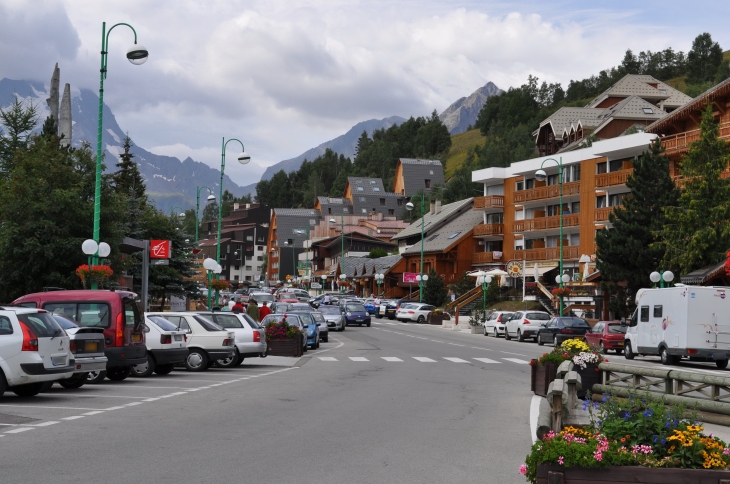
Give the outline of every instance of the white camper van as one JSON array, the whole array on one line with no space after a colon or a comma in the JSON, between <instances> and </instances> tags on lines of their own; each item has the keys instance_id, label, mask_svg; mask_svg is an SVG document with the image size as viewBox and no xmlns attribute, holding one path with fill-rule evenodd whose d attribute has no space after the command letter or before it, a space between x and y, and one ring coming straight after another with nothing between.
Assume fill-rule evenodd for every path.
<instances>
[{"instance_id":1,"label":"white camper van","mask_svg":"<svg viewBox=\"0 0 730 484\"><path fill-rule=\"evenodd\" d=\"M625 359L633 359L635 355L660 355L663 364L674 364L684 357L694 361L714 361L719 369L726 368L730 357L730 287L679 286L668 288L639 290L636 299L637 308L631 318L625 337Z\"/></svg>"}]
</instances>

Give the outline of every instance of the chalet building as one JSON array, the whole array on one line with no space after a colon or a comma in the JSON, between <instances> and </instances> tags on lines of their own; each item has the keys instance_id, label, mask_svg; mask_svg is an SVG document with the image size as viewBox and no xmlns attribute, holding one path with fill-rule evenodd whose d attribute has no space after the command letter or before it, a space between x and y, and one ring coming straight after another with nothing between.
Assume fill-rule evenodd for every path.
<instances>
[{"instance_id":1,"label":"chalet building","mask_svg":"<svg viewBox=\"0 0 730 484\"><path fill-rule=\"evenodd\" d=\"M400 255L396 255L373 259L362 257L345 257L344 262L335 265L330 281L339 281L339 275L345 273L347 288L351 288L360 296L366 297L378 294L384 298L399 298L407 295L408 291L402 284L405 261ZM379 287L374 277L375 274L384 274L384 279ZM333 288L337 287L336 283Z\"/></svg>"},{"instance_id":2,"label":"chalet building","mask_svg":"<svg viewBox=\"0 0 730 484\"><path fill-rule=\"evenodd\" d=\"M276 208L271 211L269 234L266 249L268 255L267 274L267 280L274 282L278 280L285 280L286 275L299 276L299 271L295 264L299 254L303 252L308 244L307 235L307 227L310 232L320 221L322 217L320 210L310 209L290 209Z\"/></svg>"},{"instance_id":3,"label":"chalet building","mask_svg":"<svg viewBox=\"0 0 730 484\"><path fill-rule=\"evenodd\" d=\"M344 195L344 198L349 200L352 207L352 213L361 216L366 216L369 214L379 214L385 217L390 217L394 219L402 219L405 208L404 196L393 193L386 192L381 178L374 178L348 177Z\"/></svg>"},{"instance_id":4,"label":"chalet building","mask_svg":"<svg viewBox=\"0 0 730 484\"><path fill-rule=\"evenodd\" d=\"M345 234L344 238L339 235L312 241L311 243L310 260L315 276L330 272L330 268L335 266L339 261L342 256L342 248L344 242L345 257L362 257L366 256L374 249L379 248L390 252L396 249L396 245L388 241L357 232L351 232ZM303 254L298 258L302 259L306 256Z\"/></svg>"},{"instance_id":5,"label":"chalet building","mask_svg":"<svg viewBox=\"0 0 730 484\"><path fill-rule=\"evenodd\" d=\"M563 107L541 122L539 128L534 132L538 153L543 156L563 153L584 147L591 141L615 138L633 130L643 131L645 127L661 119L691 101L690 97L649 75L627 75L584 107Z\"/></svg>"},{"instance_id":6,"label":"chalet building","mask_svg":"<svg viewBox=\"0 0 730 484\"><path fill-rule=\"evenodd\" d=\"M320 211L323 218L329 215L349 215L353 214L352 203L351 199L343 197L341 198L318 196L314 208Z\"/></svg>"},{"instance_id":7,"label":"chalet building","mask_svg":"<svg viewBox=\"0 0 730 484\"><path fill-rule=\"evenodd\" d=\"M474 199L470 198L442 206L441 201L436 201L431 203L429 212L426 213L423 220L425 237L427 239L438 232L445 225L452 219L464 213L472 211ZM421 217L419 219L397 234L390 239L398 245L399 251L402 255L408 247L418 242L420 244L422 230L421 223ZM417 203L414 209L420 215L420 203Z\"/></svg>"},{"instance_id":8,"label":"chalet building","mask_svg":"<svg viewBox=\"0 0 730 484\"><path fill-rule=\"evenodd\" d=\"M400 158L397 163L394 181L393 192L409 198L415 194L421 192L428 194L433 186L440 184L444 184L444 170L440 160L413 159Z\"/></svg>"}]
</instances>

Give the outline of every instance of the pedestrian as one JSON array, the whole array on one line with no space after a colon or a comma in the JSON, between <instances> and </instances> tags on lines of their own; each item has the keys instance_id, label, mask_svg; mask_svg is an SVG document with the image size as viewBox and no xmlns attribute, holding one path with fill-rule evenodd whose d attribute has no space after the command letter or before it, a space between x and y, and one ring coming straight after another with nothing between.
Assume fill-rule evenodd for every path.
<instances>
[{"instance_id":1,"label":"pedestrian","mask_svg":"<svg viewBox=\"0 0 730 484\"><path fill-rule=\"evenodd\" d=\"M231 308L231 311L235 313L239 314L244 312L244 308L242 304L241 306L240 298L236 299Z\"/></svg>"},{"instance_id":2,"label":"pedestrian","mask_svg":"<svg viewBox=\"0 0 730 484\"><path fill-rule=\"evenodd\" d=\"M228 300L227 296L223 296L221 303L221 306L224 307L228 305Z\"/></svg>"},{"instance_id":3,"label":"pedestrian","mask_svg":"<svg viewBox=\"0 0 730 484\"><path fill-rule=\"evenodd\" d=\"M449 292L449 294L451 302L454 302L456 298L456 296L453 290L450 289Z\"/></svg>"},{"instance_id":4,"label":"pedestrian","mask_svg":"<svg viewBox=\"0 0 730 484\"><path fill-rule=\"evenodd\" d=\"M260 320L263 320L267 315L271 314L271 310L268 306L266 301L264 301L262 306L259 310L259 314Z\"/></svg>"},{"instance_id":5,"label":"pedestrian","mask_svg":"<svg viewBox=\"0 0 730 484\"><path fill-rule=\"evenodd\" d=\"M325 305L329 305L330 303L330 296L327 292L324 297L323 300L323 304Z\"/></svg>"},{"instance_id":6,"label":"pedestrian","mask_svg":"<svg viewBox=\"0 0 730 484\"><path fill-rule=\"evenodd\" d=\"M257 322L261 321L260 320L260 318L259 309L257 303L255 300L251 300L248 305L246 312L249 316Z\"/></svg>"}]
</instances>

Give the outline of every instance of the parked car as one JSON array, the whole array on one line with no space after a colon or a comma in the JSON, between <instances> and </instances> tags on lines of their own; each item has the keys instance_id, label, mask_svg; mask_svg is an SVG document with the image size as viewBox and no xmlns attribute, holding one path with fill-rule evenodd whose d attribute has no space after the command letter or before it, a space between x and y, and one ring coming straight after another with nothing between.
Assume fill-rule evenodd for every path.
<instances>
[{"instance_id":1,"label":"parked car","mask_svg":"<svg viewBox=\"0 0 730 484\"><path fill-rule=\"evenodd\" d=\"M361 303L348 303L344 305L343 312L343 316L345 321L345 325L354 324L361 326L364 324L369 328L371 324L371 318Z\"/></svg>"},{"instance_id":2,"label":"parked car","mask_svg":"<svg viewBox=\"0 0 730 484\"><path fill-rule=\"evenodd\" d=\"M253 292L249 293L249 300L254 299L260 307L263 301L267 302L269 304L274 303L274 296L267 292L260 292L256 291L258 292Z\"/></svg>"},{"instance_id":3,"label":"parked car","mask_svg":"<svg viewBox=\"0 0 730 484\"><path fill-rule=\"evenodd\" d=\"M346 327L344 317L341 310L339 306L323 305L318 308L317 311L322 314L325 319L327 323L328 328L333 328L337 331L344 331Z\"/></svg>"},{"instance_id":4,"label":"parked car","mask_svg":"<svg viewBox=\"0 0 730 484\"><path fill-rule=\"evenodd\" d=\"M518 311L513 313L509 320L505 323L505 339L509 340L514 336L521 342L528 338L537 338L538 330L550 320L550 316L547 312L539 311Z\"/></svg>"},{"instance_id":5,"label":"parked car","mask_svg":"<svg viewBox=\"0 0 730 484\"><path fill-rule=\"evenodd\" d=\"M495 337L503 336L505 333L505 329L506 321L510 319L513 313L504 311L493 311L487 319L484 326L484 336L491 334Z\"/></svg>"},{"instance_id":6,"label":"parked car","mask_svg":"<svg viewBox=\"0 0 730 484\"><path fill-rule=\"evenodd\" d=\"M293 288L289 288L284 291L278 293L276 297L280 300L287 299L295 299L301 302L306 302L312 297L306 290Z\"/></svg>"},{"instance_id":7,"label":"parked car","mask_svg":"<svg viewBox=\"0 0 730 484\"><path fill-rule=\"evenodd\" d=\"M366 299L363 303L363 305L367 311L370 315L376 315L378 311L378 307L375 306L374 299Z\"/></svg>"},{"instance_id":8,"label":"parked car","mask_svg":"<svg viewBox=\"0 0 730 484\"><path fill-rule=\"evenodd\" d=\"M216 360L216 366L223 368L227 368L240 365L246 357L258 357L265 356L267 347L266 338L264 331L259 325L246 314L238 314L227 312L220 312L210 313L200 312L199 314L214 322L225 329L231 331L235 334L235 355L229 358Z\"/></svg>"},{"instance_id":9,"label":"parked car","mask_svg":"<svg viewBox=\"0 0 730 484\"><path fill-rule=\"evenodd\" d=\"M378 319L388 316L387 309L389 306L393 308L393 315L395 315L395 308L397 304L396 300L382 299L376 315Z\"/></svg>"},{"instance_id":10,"label":"parked car","mask_svg":"<svg viewBox=\"0 0 730 484\"><path fill-rule=\"evenodd\" d=\"M385 304L385 309L383 313L388 319L392 320L396 318L396 313L399 308L404 304L411 303L416 303L420 302L408 299L398 299L394 300L391 300L386 303L381 301L381 309Z\"/></svg>"},{"instance_id":11,"label":"parked car","mask_svg":"<svg viewBox=\"0 0 730 484\"><path fill-rule=\"evenodd\" d=\"M591 330L590 326L584 319L575 317L556 317L549 320L546 325L539 330L537 336L537 341L538 345L542 345L547 342L552 342L556 347L566 340L575 338L584 339L585 334Z\"/></svg>"},{"instance_id":12,"label":"parked car","mask_svg":"<svg viewBox=\"0 0 730 484\"><path fill-rule=\"evenodd\" d=\"M285 319L289 325L297 327L305 337L302 338L303 344L303 352L308 352L308 340L306 327L298 315L288 314L268 314L261 322L262 327L265 329L268 324L273 323L281 323L281 321Z\"/></svg>"},{"instance_id":13,"label":"parked car","mask_svg":"<svg viewBox=\"0 0 730 484\"><path fill-rule=\"evenodd\" d=\"M429 313L435 309L435 306L422 303L404 303L400 307L396 312L396 319L403 322L414 321L418 323L425 323Z\"/></svg>"},{"instance_id":14,"label":"parked car","mask_svg":"<svg viewBox=\"0 0 730 484\"><path fill-rule=\"evenodd\" d=\"M324 299L325 295L326 294L322 294L312 297L310 297L308 301L307 301L310 306L316 309L317 308L321 305Z\"/></svg>"},{"instance_id":15,"label":"parked car","mask_svg":"<svg viewBox=\"0 0 730 484\"><path fill-rule=\"evenodd\" d=\"M607 353L608 350L614 350L616 354L622 354L624 347L624 339L628 327L622 324L618 321L598 321L590 331L585 334L585 341L591 345L597 347L601 353Z\"/></svg>"},{"instance_id":16,"label":"parked car","mask_svg":"<svg viewBox=\"0 0 730 484\"><path fill-rule=\"evenodd\" d=\"M323 314L319 312L314 311L310 313L314 319L317 323L319 328L320 338L321 341L328 342L328 335L329 331L328 324Z\"/></svg>"},{"instance_id":17,"label":"parked car","mask_svg":"<svg viewBox=\"0 0 730 484\"><path fill-rule=\"evenodd\" d=\"M187 343L188 353L184 363L185 368L189 371L203 371L214 365L216 360L230 358L236 354L234 345L235 335L232 331L226 330L208 318L197 314L185 312L167 312L163 313L149 313L149 316L155 316L164 318L186 333L188 339Z\"/></svg>"},{"instance_id":18,"label":"parked car","mask_svg":"<svg viewBox=\"0 0 730 484\"><path fill-rule=\"evenodd\" d=\"M73 377L75 369L75 360L70 348L70 338L48 312L27 308L5 308L0 309L0 398L7 389L22 397L35 396L54 382Z\"/></svg>"},{"instance_id":19,"label":"parked car","mask_svg":"<svg viewBox=\"0 0 730 484\"><path fill-rule=\"evenodd\" d=\"M84 327L100 328L104 329L105 345L104 353L108 360L106 370L88 372L87 383L97 383L102 381L105 376L111 380L118 381L124 380L130 375L132 366L146 362L146 352L143 316L139 308L137 294L127 291L87 290L59 290L25 295L15 300L13 304L18 306L40 308L67 318Z\"/></svg>"},{"instance_id":20,"label":"parked car","mask_svg":"<svg viewBox=\"0 0 730 484\"><path fill-rule=\"evenodd\" d=\"M294 312L286 313L298 316L304 326L307 343L311 349L318 349L320 345L320 338L319 323L313 317L311 312L306 312L300 311L298 312Z\"/></svg>"},{"instance_id":21,"label":"parked car","mask_svg":"<svg viewBox=\"0 0 730 484\"><path fill-rule=\"evenodd\" d=\"M85 384L90 371L105 371L107 363L107 358L104 354L104 330L101 328L83 328L72 321L59 315L55 315L49 313L70 338L70 349L73 354L75 362L75 371L71 378L57 381L64 388L72 389L79 388Z\"/></svg>"},{"instance_id":22,"label":"parked car","mask_svg":"<svg viewBox=\"0 0 730 484\"><path fill-rule=\"evenodd\" d=\"M147 362L132 366L132 376L139 377L146 377L154 373L161 375L167 375L173 370L175 365L183 365L188 355L187 340L187 334L162 316L152 316L145 314L145 323L146 342L147 352Z\"/></svg>"}]
</instances>

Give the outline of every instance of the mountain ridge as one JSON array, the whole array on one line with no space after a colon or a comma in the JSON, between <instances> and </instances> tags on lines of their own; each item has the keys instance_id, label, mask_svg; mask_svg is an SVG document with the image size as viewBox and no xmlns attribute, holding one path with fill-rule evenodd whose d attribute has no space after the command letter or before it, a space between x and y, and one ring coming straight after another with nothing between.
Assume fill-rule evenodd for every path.
<instances>
[{"instance_id":1,"label":"mountain ridge","mask_svg":"<svg viewBox=\"0 0 730 484\"><path fill-rule=\"evenodd\" d=\"M450 134L454 135L466 132L468 127L474 125L480 111L489 97L502 94L504 92L490 81L483 86L479 88L467 97L463 97L453 103L442 112L439 117L449 130Z\"/></svg>"}]
</instances>

